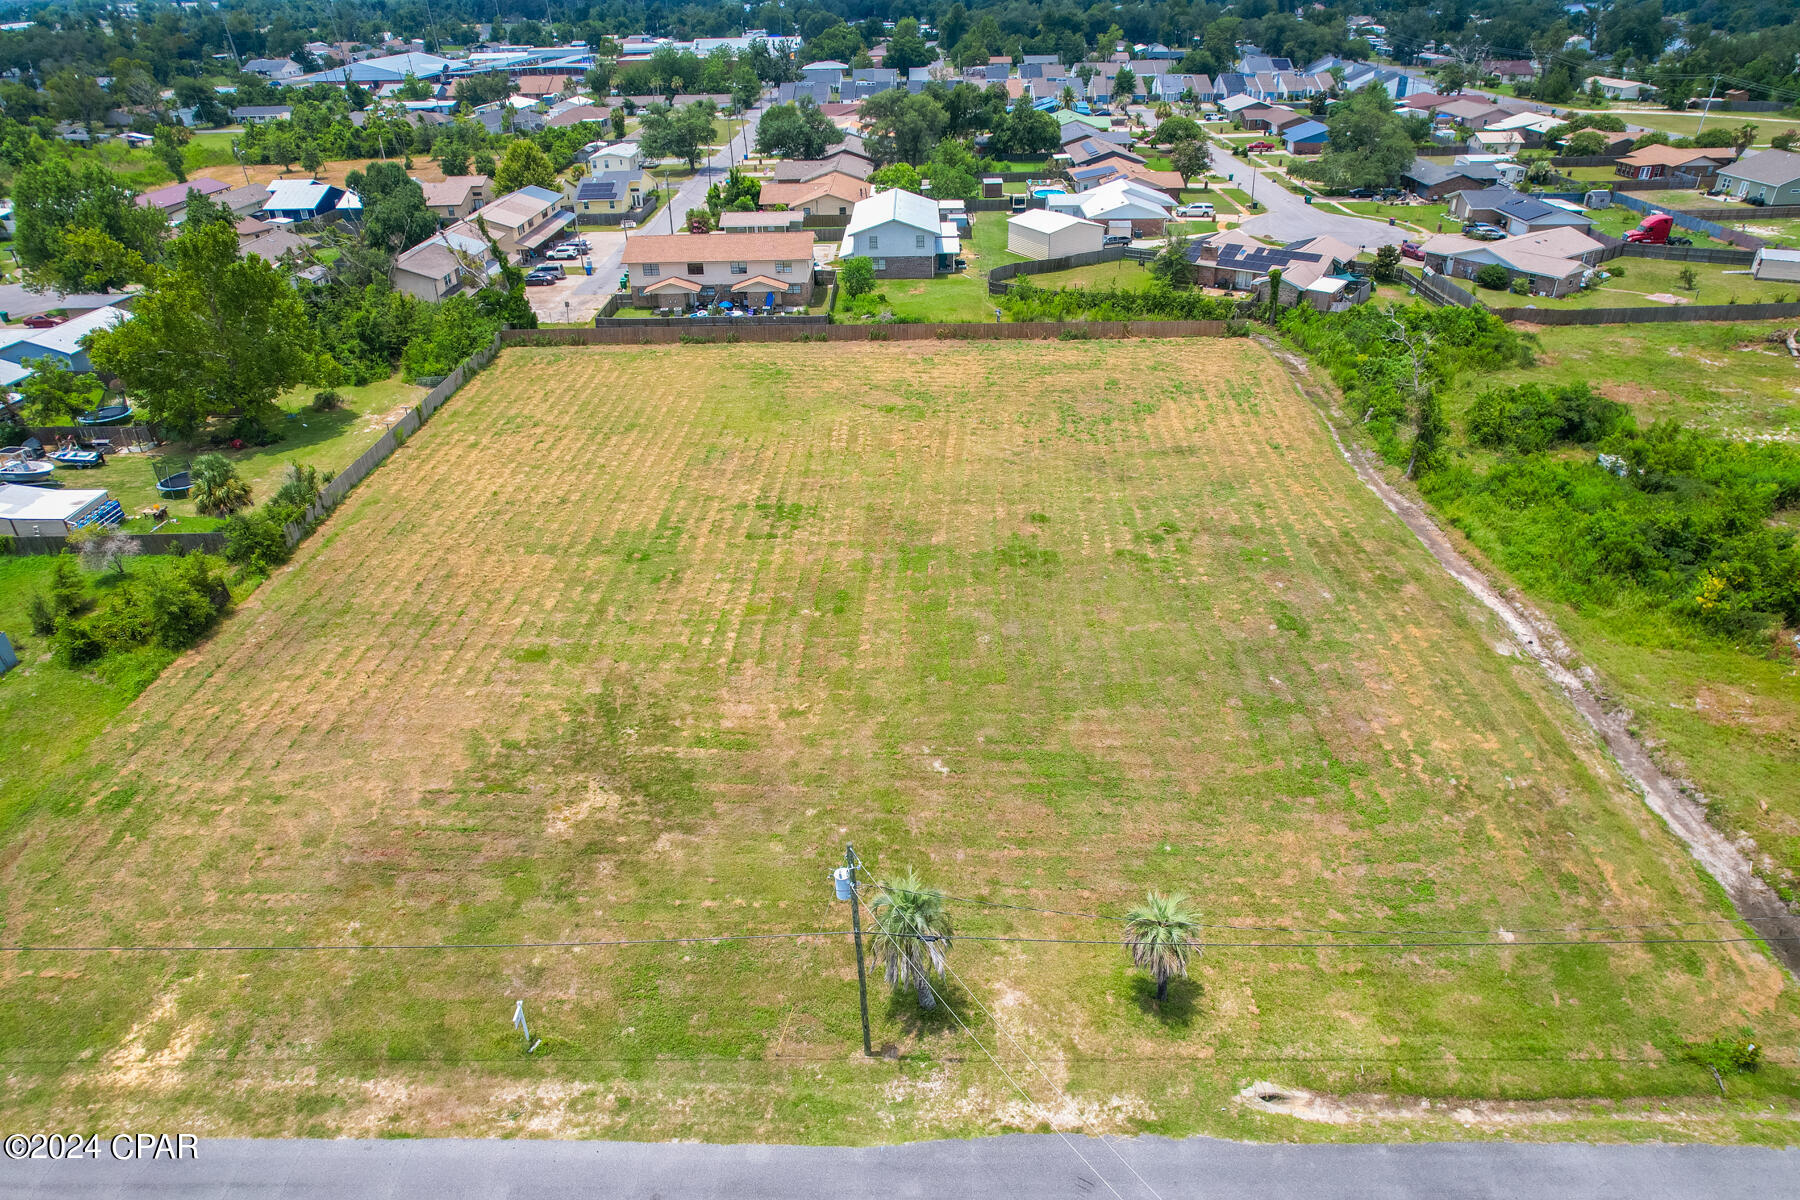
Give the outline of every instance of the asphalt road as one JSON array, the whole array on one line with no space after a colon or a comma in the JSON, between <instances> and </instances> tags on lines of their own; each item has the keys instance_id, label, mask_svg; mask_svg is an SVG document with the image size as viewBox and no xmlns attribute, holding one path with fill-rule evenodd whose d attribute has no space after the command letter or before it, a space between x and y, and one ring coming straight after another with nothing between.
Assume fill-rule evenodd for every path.
<instances>
[{"instance_id":1,"label":"asphalt road","mask_svg":"<svg viewBox=\"0 0 1800 1200\"><path fill-rule=\"evenodd\" d=\"M190 1162L0 1162L0 1198L215 1197L390 1197L396 1200L455 1200L462 1197L718 1198L724 1200L891 1200L907 1197L1039 1200L1169 1200L1208 1197L1266 1200L1566 1200L1606 1197L1622 1200L1768 1200L1800 1194L1800 1150L1655 1145L1602 1146L1477 1143L1404 1145L1249 1145L1208 1139L1099 1141L1072 1137L1087 1165L1055 1135L1014 1135L974 1141L942 1141L881 1148L779 1147L528 1141L202 1141Z\"/></svg>"},{"instance_id":2,"label":"asphalt road","mask_svg":"<svg viewBox=\"0 0 1800 1200\"><path fill-rule=\"evenodd\" d=\"M1246 233L1284 243L1322 234L1329 235L1349 245L1368 249L1405 240L1409 231L1389 226L1383 221L1365 219L1306 204L1302 197L1286 190L1268 176L1254 171L1247 161L1216 145L1212 152L1214 170L1233 176L1230 186L1250 192L1249 177L1256 174L1254 199L1266 207L1262 214L1244 221L1239 227Z\"/></svg>"}]
</instances>

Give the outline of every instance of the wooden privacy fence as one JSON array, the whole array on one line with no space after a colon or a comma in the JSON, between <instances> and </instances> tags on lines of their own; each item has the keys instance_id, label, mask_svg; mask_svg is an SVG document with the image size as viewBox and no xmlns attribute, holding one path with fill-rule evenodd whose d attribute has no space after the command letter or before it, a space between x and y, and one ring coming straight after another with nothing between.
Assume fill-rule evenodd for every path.
<instances>
[{"instance_id":1,"label":"wooden privacy fence","mask_svg":"<svg viewBox=\"0 0 1800 1200\"><path fill-rule=\"evenodd\" d=\"M988 277L990 294L1003 294L1009 289L1006 282L1020 275L1029 276L1118 261L1127 257L1127 247L1111 246L1099 250L1040 260L998 264L991 268Z\"/></svg>"},{"instance_id":2,"label":"wooden privacy fence","mask_svg":"<svg viewBox=\"0 0 1800 1200\"><path fill-rule=\"evenodd\" d=\"M1660 307L1653 306L1587 309L1498 308L1491 311L1503 321L1559 326L1619 324L1775 320L1800 317L1800 302L1779 302L1729 305L1683 305Z\"/></svg>"},{"instance_id":3,"label":"wooden privacy fence","mask_svg":"<svg viewBox=\"0 0 1800 1200\"><path fill-rule=\"evenodd\" d=\"M507 346L624 345L647 344L719 344L765 342L859 342L953 340L1029 340L1218 337L1231 336L1230 322L1225 321L1143 321L1022 322L1018 323L892 323L861 325L798 326L789 324L695 331L634 322L647 328L503 330L499 338Z\"/></svg>"},{"instance_id":4,"label":"wooden privacy fence","mask_svg":"<svg viewBox=\"0 0 1800 1200\"><path fill-rule=\"evenodd\" d=\"M115 449L136 445L155 446L162 444L162 440L153 427L148 425L90 426L67 425L69 426L33 427L28 430L30 435L39 439L46 447L72 439L86 441L98 438L109 440Z\"/></svg>"},{"instance_id":5,"label":"wooden privacy fence","mask_svg":"<svg viewBox=\"0 0 1800 1200\"><path fill-rule=\"evenodd\" d=\"M707 329L723 327L749 327L775 325L825 325L831 321L828 314L790 314L779 315L735 317L725 316L682 317L666 316L626 317L596 317L592 324L597 328L629 329L641 327L674 327Z\"/></svg>"},{"instance_id":6,"label":"wooden privacy fence","mask_svg":"<svg viewBox=\"0 0 1800 1200\"><path fill-rule=\"evenodd\" d=\"M148 554L184 554L196 551L215 553L223 551L226 536L220 531L182 533L138 533L129 535ZM65 537L12 537L13 553L20 555L59 555L68 545Z\"/></svg>"},{"instance_id":7,"label":"wooden privacy fence","mask_svg":"<svg viewBox=\"0 0 1800 1200\"><path fill-rule=\"evenodd\" d=\"M477 372L491 361L501 345L501 337L497 334L492 342L469 356L448 376L431 389L419 403L410 409L374 444L322 489L318 498L304 513L302 519L285 527L285 534L290 548L296 545L314 525L340 503L358 483L376 468Z\"/></svg>"}]
</instances>

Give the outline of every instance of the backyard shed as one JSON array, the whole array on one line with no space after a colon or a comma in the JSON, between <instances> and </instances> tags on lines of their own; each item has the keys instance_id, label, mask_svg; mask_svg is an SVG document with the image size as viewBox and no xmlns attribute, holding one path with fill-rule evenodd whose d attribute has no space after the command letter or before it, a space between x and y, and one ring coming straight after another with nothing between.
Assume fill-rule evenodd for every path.
<instances>
[{"instance_id":1,"label":"backyard shed","mask_svg":"<svg viewBox=\"0 0 1800 1200\"><path fill-rule=\"evenodd\" d=\"M1008 220L1008 250L1032 259L1047 259L1101 250L1106 230L1099 224L1067 213L1044 210L1030 210Z\"/></svg>"},{"instance_id":2,"label":"backyard shed","mask_svg":"<svg viewBox=\"0 0 1800 1200\"><path fill-rule=\"evenodd\" d=\"M21 537L61 537L92 520L108 502L107 490L50 490L22 485L0 484L0 534Z\"/></svg>"},{"instance_id":3,"label":"backyard shed","mask_svg":"<svg viewBox=\"0 0 1800 1200\"><path fill-rule=\"evenodd\" d=\"M1795 250L1766 247L1756 251L1752 261L1751 274L1756 280L1787 281L1800 281L1800 250Z\"/></svg>"}]
</instances>

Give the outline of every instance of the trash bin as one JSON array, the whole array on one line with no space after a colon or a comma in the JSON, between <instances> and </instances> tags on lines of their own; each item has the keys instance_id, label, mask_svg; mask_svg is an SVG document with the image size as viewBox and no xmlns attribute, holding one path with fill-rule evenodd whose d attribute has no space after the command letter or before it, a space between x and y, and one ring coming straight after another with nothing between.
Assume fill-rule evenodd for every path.
<instances>
[{"instance_id":1,"label":"trash bin","mask_svg":"<svg viewBox=\"0 0 1800 1200\"><path fill-rule=\"evenodd\" d=\"M1304 203L1310 206L1313 202L1313 197L1310 193L1303 195Z\"/></svg>"},{"instance_id":2,"label":"trash bin","mask_svg":"<svg viewBox=\"0 0 1800 1200\"><path fill-rule=\"evenodd\" d=\"M1397 223L1396 218L1389 217L1387 222L1390 227L1396 227Z\"/></svg>"}]
</instances>

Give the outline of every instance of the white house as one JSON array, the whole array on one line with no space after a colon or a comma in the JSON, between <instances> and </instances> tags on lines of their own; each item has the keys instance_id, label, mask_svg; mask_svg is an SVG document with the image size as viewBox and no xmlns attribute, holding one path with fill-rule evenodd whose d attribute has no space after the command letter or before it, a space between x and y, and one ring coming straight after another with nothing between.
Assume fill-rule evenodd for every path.
<instances>
[{"instance_id":1,"label":"white house","mask_svg":"<svg viewBox=\"0 0 1800 1200\"><path fill-rule=\"evenodd\" d=\"M0 369L0 382L14 382L30 373L24 366L37 359L51 358L75 373L89 372L93 369L84 344L87 335L122 323L132 315L128 309L116 303L88 311L48 328L19 328L0 335L12 339L0 345L0 364L14 364L11 370Z\"/></svg>"},{"instance_id":2,"label":"white house","mask_svg":"<svg viewBox=\"0 0 1800 1200\"><path fill-rule=\"evenodd\" d=\"M642 169L647 163L639 144L635 142L621 142L613 144L599 146L588 154L587 159L590 174L619 171L632 172Z\"/></svg>"},{"instance_id":3,"label":"white house","mask_svg":"<svg viewBox=\"0 0 1800 1200\"><path fill-rule=\"evenodd\" d=\"M1606 98L1631 101L1646 99L1653 95L1658 90L1652 85L1644 82L1603 76L1592 76L1584 80L1582 86L1584 91L1591 90L1596 84Z\"/></svg>"},{"instance_id":4,"label":"white house","mask_svg":"<svg viewBox=\"0 0 1800 1200\"><path fill-rule=\"evenodd\" d=\"M1134 180L1117 179L1089 191L1077 194L1051 195L1047 200L1048 209L1103 223L1118 222L1129 223L1133 235L1161 235L1175 203L1167 194Z\"/></svg>"},{"instance_id":5,"label":"white house","mask_svg":"<svg viewBox=\"0 0 1800 1200\"><path fill-rule=\"evenodd\" d=\"M1034 259L1058 258L1098 250L1102 247L1105 234L1104 226L1069 213L1046 210L1030 210L1008 220L1008 251Z\"/></svg>"},{"instance_id":6,"label":"white house","mask_svg":"<svg viewBox=\"0 0 1800 1200\"><path fill-rule=\"evenodd\" d=\"M925 278L955 271L961 244L954 224L943 220L937 201L897 188L877 193L856 203L839 248L839 259L862 255L873 260L876 276L883 278Z\"/></svg>"}]
</instances>

